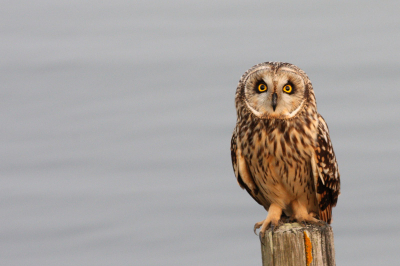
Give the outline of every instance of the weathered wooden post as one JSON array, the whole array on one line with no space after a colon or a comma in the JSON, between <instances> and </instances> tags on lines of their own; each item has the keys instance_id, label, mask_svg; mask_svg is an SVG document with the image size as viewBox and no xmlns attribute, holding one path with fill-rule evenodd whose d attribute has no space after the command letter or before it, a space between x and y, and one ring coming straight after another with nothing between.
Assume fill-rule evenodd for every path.
<instances>
[{"instance_id":1,"label":"weathered wooden post","mask_svg":"<svg viewBox=\"0 0 400 266\"><path fill-rule=\"evenodd\" d=\"M332 228L328 224L319 226L317 225L308 225L304 226L297 223L284 223L286 224L279 226L273 233L271 229L267 230L265 236L261 245L263 266L335 266L335 260L334 241Z\"/></svg>"}]
</instances>

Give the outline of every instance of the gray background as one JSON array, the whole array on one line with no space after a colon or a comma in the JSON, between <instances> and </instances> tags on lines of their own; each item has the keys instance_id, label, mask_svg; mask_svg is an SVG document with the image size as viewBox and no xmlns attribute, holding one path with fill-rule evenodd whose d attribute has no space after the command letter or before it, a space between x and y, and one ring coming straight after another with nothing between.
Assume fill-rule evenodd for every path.
<instances>
[{"instance_id":1,"label":"gray background","mask_svg":"<svg viewBox=\"0 0 400 266\"><path fill-rule=\"evenodd\" d=\"M251 232L254 223L265 218L266 212L237 185L231 166L229 146L231 134L235 123L234 95L239 78L250 67L263 61L284 61L294 63L307 72L314 85L319 111L328 122L342 177L342 194L333 213L337 265L397 265L399 260L400 230L399 218L400 202L398 170L399 160L400 35L399 2L395 1L229 1L75 1L18 1L1 1L0 18L0 124L0 265L261 265L260 240Z\"/></svg>"}]
</instances>

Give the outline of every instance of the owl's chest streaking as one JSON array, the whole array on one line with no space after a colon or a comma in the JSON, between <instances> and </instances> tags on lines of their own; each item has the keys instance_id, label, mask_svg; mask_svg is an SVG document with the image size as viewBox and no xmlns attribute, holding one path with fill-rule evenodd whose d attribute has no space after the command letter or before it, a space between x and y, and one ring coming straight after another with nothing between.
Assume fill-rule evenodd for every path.
<instances>
[{"instance_id":1,"label":"owl's chest streaking","mask_svg":"<svg viewBox=\"0 0 400 266\"><path fill-rule=\"evenodd\" d=\"M295 199L301 200L306 205L311 206L315 205L315 187L313 182L312 173L311 158L314 151L318 121L315 116L308 116L289 120L264 120L248 117L248 121L243 123L239 130L240 148L255 182L268 203L273 202L279 204L284 210Z\"/></svg>"}]
</instances>

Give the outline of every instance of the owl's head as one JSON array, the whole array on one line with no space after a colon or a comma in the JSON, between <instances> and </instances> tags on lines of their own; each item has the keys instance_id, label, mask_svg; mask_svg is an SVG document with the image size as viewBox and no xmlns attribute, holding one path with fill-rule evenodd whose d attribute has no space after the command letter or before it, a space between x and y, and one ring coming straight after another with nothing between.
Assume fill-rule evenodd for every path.
<instances>
[{"instance_id":1,"label":"owl's head","mask_svg":"<svg viewBox=\"0 0 400 266\"><path fill-rule=\"evenodd\" d=\"M309 99L309 95L313 95L311 83L304 71L293 65L288 63L274 62L266 62L254 66L243 75L239 83L236 94L236 105L241 104L256 116L262 119L289 119L295 117L303 108Z\"/></svg>"}]
</instances>

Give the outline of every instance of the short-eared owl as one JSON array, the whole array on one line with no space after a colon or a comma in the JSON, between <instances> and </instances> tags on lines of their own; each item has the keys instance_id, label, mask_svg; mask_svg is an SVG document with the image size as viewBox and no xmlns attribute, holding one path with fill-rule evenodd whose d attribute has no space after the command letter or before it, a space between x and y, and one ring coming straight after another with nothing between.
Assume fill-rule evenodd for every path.
<instances>
[{"instance_id":1,"label":"short-eared owl","mask_svg":"<svg viewBox=\"0 0 400 266\"><path fill-rule=\"evenodd\" d=\"M270 225L277 226L283 214L293 220L317 223L321 220L331 224L332 208L336 205L340 189L340 177L335 155L332 146L327 125L321 115L317 113L316 101L311 82L305 72L292 64L277 62L266 62L254 66L244 73L239 82L236 92L235 101L237 113L237 121L231 141L231 153L233 168L239 184L245 190L261 205L269 212L266 219L255 224L254 230L260 228L261 237Z\"/></svg>"}]
</instances>

